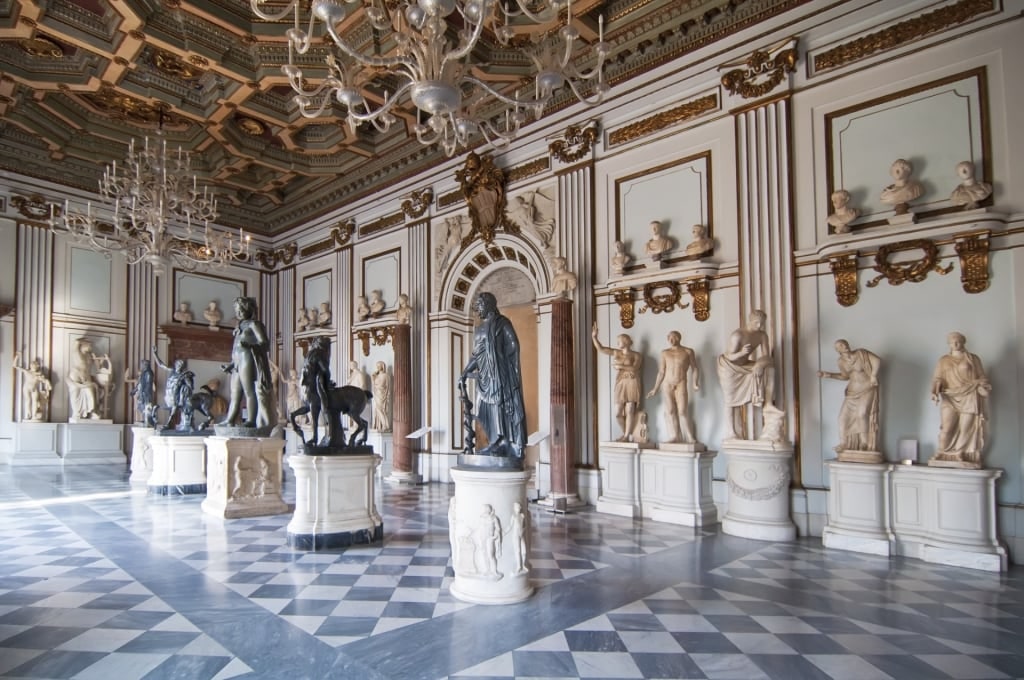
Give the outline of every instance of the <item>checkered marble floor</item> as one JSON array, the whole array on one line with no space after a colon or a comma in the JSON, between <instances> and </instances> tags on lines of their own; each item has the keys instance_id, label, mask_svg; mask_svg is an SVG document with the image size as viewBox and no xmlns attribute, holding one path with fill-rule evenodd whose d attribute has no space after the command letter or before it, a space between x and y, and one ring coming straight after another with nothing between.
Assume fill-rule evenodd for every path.
<instances>
[{"instance_id":1,"label":"checkered marble floor","mask_svg":"<svg viewBox=\"0 0 1024 680\"><path fill-rule=\"evenodd\" d=\"M223 521L203 514L199 497L151 497L130 488L125 471L111 466L83 466L74 469L0 468L0 678L351 678L355 679L642 678L849 678L1024 678L1024 569L999 575L823 549L818 539L769 544L650 521L634 521L584 510L561 516L532 506L531 577L538 592L525 603L496 607L465 604L449 595L451 572L447 525L449 486L380 487L378 501L386 536L381 544L313 553L286 547L287 515Z\"/></svg>"}]
</instances>

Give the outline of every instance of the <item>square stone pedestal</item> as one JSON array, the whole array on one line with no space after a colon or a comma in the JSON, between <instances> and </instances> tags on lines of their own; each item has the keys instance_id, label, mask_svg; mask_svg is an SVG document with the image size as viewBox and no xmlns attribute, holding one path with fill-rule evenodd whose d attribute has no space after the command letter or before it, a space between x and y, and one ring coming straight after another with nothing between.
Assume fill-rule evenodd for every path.
<instances>
[{"instance_id":1,"label":"square stone pedestal","mask_svg":"<svg viewBox=\"0 0 1024 680\"><path fill-rule=\"evenodd\" d=\"M204 436L175 436L153 435L149 440L152 450L153 470L147 483L148 493L160 495L178 495L205 494L207 489Z\"/></svg>"},{"instance_id":2,"label":"square stone pedestal","mask_svg":"<svg viewBox=\"0 0 1024 680\"><path fill-rule=\"evenodd\" d=\"M758 540L775 541L790 541L796 538L796 528L790 516L790 488L794 451L791 444L757 440L726 439L721 447L727 463L728 508L722 522L722 531L727 534Z\"/></svg>"},{"instance_id":3,"label":"square stone pedestal","mask_svg":"<svg viewBox=\"0 0 1024 680\"><path fill-rule=\"evenodd\" d=\"M889 464L873 464L833 461L826 462L830 475L830 490L828 496L828 522L823 531L822 538L825 547L889 556L894 537L889 529L889 480L893 466Z\"/></svg>"},{"instance_id":4,"label":"square stone pedestal","mask_svg":"<svg viewBox=\"0 0 1024 680\"><path fill-rule=\"evenodd\" d=\"M287 458L295 476L296 502L294 514L287 528L287 542L290 547L306 550L316 550L338 548L380 541L383 536L383 523L375 503L375 471L380 459L379 455L341 455L321 456L293 455Z\"/></svg>"},{"instance_id":5,"label":"square stone pedestal","mask_svg":"<svg viewBox=\"0 0 1024 680\"><path fill-rule=\"evenodd\" d=\"M127 461L124 451L124 426L107 421L82 421L59 424L58 450L64 465L79 464L112 464L126 465Z\"/></svg>"},{"instance_id":6,"label":"square stone pedestal","mask_svg":"<svg viewBox=\"0 0 1024 680\"><path fill-rule=\"evenodd\" d=\"M496 605L520 602L530 597L534 590L529 580L529 511L526 500L526 486L530 476L530 471L505 471L457 467L450 470L455 483L455 495L450 501L448 519L454 577L450 589L452 596L467 602Z\"/></svg>"},{"instance_id":7,"label":"square stone pedestal","mask_svg":"<svg viewBox=\"0 0 1024 680\"><path fill-rule=\"evenodd\" d=\"M15 425L14 450L4 462L10 465L60 465L62 460L58 453L58 423L29 422L20 422Z\"/></svg>"},{"instance_id":8,"label":"square stone pedestal","mask_svg":"<svg viewBox=\"0 0 1024 680\"><path fill-rule=\"evenodd\" d=\"M133 486L147 486L153 470L153 455L151 439L157 432L155 428L136 425L131 427L133 436L132 455L130 462L131 475L128 482Z\"/></svg>"},{"instance_id":9,"label":"square stone pedestal","mask_svg":"<svg viewBox=\"0 0 1024 680\"><path fill-rule=\"evenodd\" d=\"M695 527L712 525L718 523L718 514L712 493L712 465L717 453L708 451L700 444L660 444L657 449L645 449L639 454L641 507L643 516L654 520Z\"/></svg>"},{"instance_id":10,"label":"square stone pedestal","mask_svg":"<svg viewBox=\"0 0 1024 680\"><path fill-rule=\"evenodd\" d=\"M234 438L215 436L205 438L207 457L207 496L201 505L204 512L222 518L235 518L282 514L290 510L281 496L283 451L286 442L279 438Z\"/></svg>"},{"instance_id":11,"label":"square stone pedestal","mask_svg":"<svg viewBox=\"0 0 1024 680\"><path fill-rule=\"evenodd\" d=\"M601 462L601 493L596 502L596 511L631 518L639 517L641 513L639 488L638 484L639 456L642 445L631 442L599 442L599 458Z\"/></svg>"}]
</instances>

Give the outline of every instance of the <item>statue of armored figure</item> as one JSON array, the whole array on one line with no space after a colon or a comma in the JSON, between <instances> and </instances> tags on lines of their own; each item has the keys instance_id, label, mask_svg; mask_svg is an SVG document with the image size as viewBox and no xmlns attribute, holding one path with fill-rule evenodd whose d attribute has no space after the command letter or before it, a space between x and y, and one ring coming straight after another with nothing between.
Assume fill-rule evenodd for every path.
<instances>
[{"instance_id":1,"label":"statue of armored figure","mask_svg":"<svg viewBox=\"0 0 1024 680\"><path fill-rule=\"evenodd\" d=\"M596 321L592 328L592 341L596 350L611 357L612 365L616 372L613 396L615 407L615 417L622 433L617 441L622 442L633 441L639 410L639 405L642 392L641 385L643 355L632 349L633 341L629 335L621 333L618 337L618 348L613 348L602 345L598 339L598 329Z\"/></svg>"}]
</instances>

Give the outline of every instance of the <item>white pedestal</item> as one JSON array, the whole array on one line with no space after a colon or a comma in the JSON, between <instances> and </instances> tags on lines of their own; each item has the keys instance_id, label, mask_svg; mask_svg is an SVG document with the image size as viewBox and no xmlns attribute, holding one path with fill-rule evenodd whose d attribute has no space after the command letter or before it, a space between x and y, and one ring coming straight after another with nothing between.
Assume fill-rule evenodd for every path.
<instances>
[{"instance_id":1,"label":"white pedestal","mask_svg":"<svg viewBox=\"0 0 1024 680\"><path fill-rule=\"evenodd\" d=\"M452 553L452 563L455 576L450 588L451 594L459 600L480 604L510 604L525 600L534 592L529 580L529 560L530 516L526 500L526 485L531 474L527 471L489 471L453 468L451 474L455 482L455 495L449 508L449 535Z\"/></svg>"},{"instance_id":2,"label":"white pedestal","mask_svg":"<svg viewBox=\"0 0 1024 680\"><path fill-rule=\"evenodd\" d=\"M296 503L294 514L286 529L288 546L305 550L315 550L345 547L356 544L380 541L383 536L383 523L375 503L375 470L380 460L380 456L373 455L289 456L288 463L295 475Z\"/></svg>"},{"instance_id":3,"label":"white pedestal","mask_svg":"<svg viewBox=\"0 0 1024 680\"><path fill-rule=\"evenodd\" d=\"M640 516L641 510L638 484L639 476L639 456L641 445L630 442L599 442L599 459L601 463L601 494L595 504L598 512L633 518Z\"/></svg>"},{"instance_id":4,"label":"white pedestal","mask_svg":"<svg viewBox=\"0 0 1024 680\"><path fill-rule=\"evenodd\" d=\"M892 529L896 536L896 552L901 555L919 558L929 562L992 571L1006 571L1008 562L1007 550L1000 544L996 531L996 501L995 482L1003 473L998 469L967 470L919 466L895 466L891 476L892 510Z\"/></svg>"},{"instance_id":5,"label":"white pedestal","mask_svg":"<svg viewBox=\"0 0 1024 680\"><path fill-rule=\"evenodd\" d=\"M297 433L289 427L290 428L285 429L285 452L286 456L297 455L302 455L302 443ZM308 433L304 431L304 436L311 434L311 429Z\"/></svg>"},{"instance_id":6,"label":"white pedestal","mask_svg":"<svg viewBox=\"0 0 1024 680\"><path fill-rule=\"evenodd\" d=\"M718 512L712 494L712 463L718 453L707 451L702 445L672 444L661 444L658 449L643 450L639 456L640 478L640 500L643 516L654 520L695 527L709 526L718 522Z\"/></svg>"},{"instance_id":7,"label":"white pedestal","mask_svg":"<svg viewBox=\"0 0 1024 680\"><path fill-rule=\"evenodd\" d=\"M128 482L133 486L147 486L153 470L153 457L151 437L157 433L154 428L135 425L131 427L133 440L130 464L131 474Z\"/></svg>"},{"instance_id":8,"label":"white pedestal","mask_svg":"<svg viewBox=\"0 0 1024 680\"><path fill-rule=\"evenodd\" d=\"M58 423L28 422L19 422L15 426L14 449L6 463L10 465L59 465L63 462L58 453Z\"/></svg>"},{"instance_id":9,"label":"white pedestal","mask_svg":"<svg viewBox=\"0 0 1024 680\"><path fill-rule=\"evenodd\" d=\"M125 465L127 461L124 451L124 426L107 421L81 421L73 423L59 424L58 451L65 465L76 464L116 464Z\"/></svg>"},{"instance_id":10,"label":"white pedestal","mask_svg":"<svg viewBox=\"0 0 1024 680\"><path fill-rule=\"evenodd\" d=\"M830 474L830 490L828 494L828 522L823 531L822 537L823 545L827 547L885 556L890 556L891 543L895 538L889 530L889 500L888 491L892 465L843 462L834 460L825 462Z\"/></svg>"},{"instance_id":11,"label":"white pedestal","mask_svg":"<svg viewBox=\"0 0 1024 680\"><path fill-rule=\"evenodd\" d=\"M388 477L392 472L392 464L394 451L393 440L393 436L391 432L379 432L372 429L369 433L367 442L381 458L381 462L377 470L377 474L382 477Z\"/></svg>"},{"instance_id":12,"label":"white pedestal","mask_svg":"<svg viewBox=\"0 0 1024 680\"><path fill-rule=\"evenodd\" d=\"M792 476L793 449L791 444L754 440L726 439L721 448L727 462L728 507L722 522L722 531L727 534L759 540L788 541L796 538L796 528L790 517L789 487Z\"/></svg>"},{"instance_id":13,"label":"white pedestal","mask_svg":"<svg viewBox=\"0 0 1024 680\"><path fill-rule=\"evenodd\" d=\"M178 495L205 494L207 490L204 436L172 436L152 435L149 440L152 450L153 469L147 484L149 493L161 495Z\"/></svg>"},{"instance_id":14,"label":"white pedestal","mask_svg":"<svg viewBox=\"0 0 1024 680\"><path fill-rule=\"evenodd\" d=\"M283 450L285 445L284 440L279 438L233 438L214 436L205 439L207 454L207 496L202 505L203 512L223 518L234 518L273 515L288 512L289 508L281 496Z\"/></svg>"}]
</instances>

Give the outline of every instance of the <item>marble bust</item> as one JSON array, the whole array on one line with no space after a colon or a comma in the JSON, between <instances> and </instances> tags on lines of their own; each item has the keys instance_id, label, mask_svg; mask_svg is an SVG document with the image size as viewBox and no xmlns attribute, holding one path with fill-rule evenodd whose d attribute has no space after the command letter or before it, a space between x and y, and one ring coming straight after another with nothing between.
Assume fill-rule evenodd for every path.
<instances>
[{"instance_id":1,"label":"marble bust","mask_svg":"<svg viewBox=\"0 0 1024 680\"><path fill-rule=\"evenodd\" d=\"M650 223L651 237L645 244L645 254L654 262L660 262L666 253L670 251L674 245L673 241L662 233L662 222L655 220Z\"/></svg>"},{"instance_id":2,"label":"marble bust","mask_svg":"<svg viewBox=\"0 0 1024 680\"><path fill-rule=\"evenodd\" d=\"M833 212L828 216L827 221L831 228L833 233L847 233L851 231L850 223L860 216L859 210L848 205L851 199L850 193L843 188L833 192L830 197L833 208Z\"/></svg>"},{"instance_id":3,"label":"marble bust","mask_svg":"<svg viewBox=\"0 0 1024 680\"><path fill-rule=\"evenodd\" d=\"M408 295L403 293L398 295L398 303L395 311L396 319L396 323L404 325L408 325L411 320L412 310Z\"/></svg>"},{"instance_id":4,"label":"marble bust","mask_svg":"<svg viewBox=\"0 0 1024 680\"><path fill-rule=\"evenodd\" d=\"M296 321L296 332L304 332L310 325L310 321L308 311L305 307L298 310Z\"/></svg>"},{"instance_id":5,"label":"marble bust","mask_svg":"<svg viewBox=\"0 0 1024 680\"><path fill-rule=\"evenodd\" d=\"M321 302L319 308L316 314L316 325L320 327L328 327L331 325L332 315L330 308L330 304L327 302Z\"/></svg>"},{"instance_id":6,"label":"marble bust","mask_svg":"<svg viewBox=\"0 0 1024 680\"><path fill-rule=\"evenodd\" d=\"M380 289L371 291L370 299L368 304L370 313L375 316L380 315L384 310L386 305L382 297L383 293Z\"/></svg>"},{"instance_id":7,"label":"marble bust","mask_svg":"<svg viewBox=\"0 0 1024 680\"><path fill-rule=\"evenodd\" d=\"M551 292L556 294L562 298L570 298L577 285L577 275L567 269L566 257L555 257L551 260L553 271L551 287Z\"/></svg>"},{"instance_id":8,"label":"marble bust","mask_svg":"<svg viewBox=\"0 0 1024 680\"><path fill-rule=\"evenodd\" d=\"M912 178L913 166L911 162L900 157L894 161L890 168L890 175L894 181L881 192L880 198L881 202L894 207L896 215L912 214L909 208L909 202L920 197L924 193L924 189L920 182Z\"/></svg>"},{"instance_id":9,"label":"marble bust","mask_svg":"<svg viewBox=\"0 0 1024 680\"><path fill-rule=\"evenodd\" d=\"M193 315L191 311L189 302L180 302L177 310L173 314L173 320L184 325L190 323L193 319Z\"/></svg>"},{"instance_id":10,"label":"marble bust","mask_svg":"<svg viewBox=\"0 0 1024 680\"><path fill-rule=\"evenodd\" d=\"M365 321L369 318L370 312L370 308L368 305L366 296L362 295L357 297L357 302L355 312L357 321Z\"/></svg>"},{"instance_id":11,"label":"marble bust","mask_svg":"<svg viewBox=\"0 0 1024 680\"><path fill-rule=\"evenodd\" d=\"M614 251L610 261L612 274L618 276L622 275L626 266L632 261L632 257L625 251L625 245L623 241L619 240L614 243Z\"/></svg>"},{"instance_id":12,"label":"marble bust","mask_svg":"<svg viewBox=\"0 0 1024 680\"><path fill-rule=\"evenodd\" d=\"M222 314L218 308L216 301L210 301L207 306L203 311L203 315L208 324L208 330L219 330L219 323L222 318Z\"/></svg>"},{"instance_id":13,"label":"marble bust","mask_svg":"<svg viewBox=\"0 0 1024 680\"><path fill-rule=\"evenodd\" d=\"M950 197L950 202L957 206L961 206L968 210L977 208L979 203L987 198L992 192L992 185L976 179L974 165L971 161L960 161L956 167L956 172L961 181L959 185L955 187Z\"/></svg>"},{"instance_id":14,"label":"marble bust","mask_svg":"<svg viewBox=\"0 0 1024 680\"><path fill-rule=\"evenodd\" d=\"M699 258L709 254L714 250L714 240L708 236L707 227L702 224L695 224L692 228L692 241L686 245L685 254L687 258Z\"/></svg>"}]
</instances>

